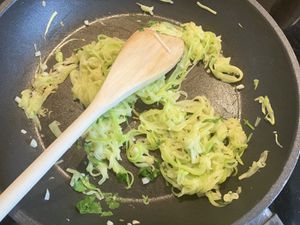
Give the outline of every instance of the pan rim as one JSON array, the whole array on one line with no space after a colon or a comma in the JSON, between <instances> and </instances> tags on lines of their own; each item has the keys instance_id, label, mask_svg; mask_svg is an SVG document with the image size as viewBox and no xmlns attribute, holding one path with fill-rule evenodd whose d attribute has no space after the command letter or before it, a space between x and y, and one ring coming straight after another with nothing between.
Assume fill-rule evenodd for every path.
<instances>
[{"instance_id":1,"label":"pan rim","mask_svg":"<svg viewBox=\"0 0 300 225\"><path fill-rule=\"evenodd\" d=\"M7 0L3 1L0 5L0 18L10 7L11 6L18 0Z\"/></svg>"},{"instance_id":2,"label":"pan rim","mask_svg":"<svg viewBox=\"0 0 300 225\"><path fill-rule=\"evenodd\" d=\"M278 37L283 46L288 58L289 58L293 71L295 75L295 79L297 83L297 99L298 97L297 113L298 115L296 123L297 125L293 139L293 145L290 154L282 171L280 175L267 193L252 209L237 220L232 224L235 225L246 224L256 217L266 208L273 202L280 193L286 184L290 177L297 163L299 157L300 149L300 122L299 124L300 108L299 96L300 90L300 69L298 61L294 52L288 40L279 26L276 22L266 10L255 0L247 0L264 18L267 23L271 26Z\"/></svg>"},{"instance_id":3,"label":"pan rim","mask_svg":"<svg viewBox=\"0 0 300 225\"><path fill-rule=\"evenodd\" d=\"M266 208L272 203L282 190L286 184L290 177L297 163L300 151L300 123L299 119L300 113L300 104L299 100L300 86L300 69L298 61L292 48L289 42L283 32L279 26L267 11L255 0L248 0L249 4L253 6L263 17L268 24L272 27L279 40L284 48L286 54L290 61L293 71L295 75L295 79L297 83L297 93L298 103L297 107L298 113L297 111L298 116L296 121L297 125L293 139L293 145L289 156L283 169L281 173L270 189L262 199L249 211L240 218L235 221L232 225L246 224L251 221L254 217L258 215ZM18 0L4 0L0 5L0 17L4 16L2 15ZM20 222L23 221L29 221L33 222L28 216L23 214L20 209L18 213L14 212L9 214L14 219Z\"/></svg>"}]
</instances>

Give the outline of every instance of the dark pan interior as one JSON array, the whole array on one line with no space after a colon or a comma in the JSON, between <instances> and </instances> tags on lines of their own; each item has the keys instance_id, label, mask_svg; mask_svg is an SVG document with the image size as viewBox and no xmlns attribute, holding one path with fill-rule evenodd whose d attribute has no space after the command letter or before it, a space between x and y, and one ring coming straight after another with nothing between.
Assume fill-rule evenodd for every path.
<instances>
[{"instance_id":1,"label":"dark pan interior","mask_svg":"<svg viewBox=\"0 0 300 225\"><path fill-rule=\"evenodd\" d=\"M166 18L181 22L193 21L202 25L204 30L210 30L222 36L224 55L232 57L232 62L240 67L246 75L242 82L247 87L237 94L233 87L216 80L206 73L200 65L193 70L183 85L183 89L187 91L190 97L203 94L209 98L216 109L222 115L246 118L251 121L261 115L260 106L253 101L257 96L268 95L272 103L277 121L275 127L263 121L256 130L244 157L245 166L239 169L244 172L265 148L270 151L266 167L250 179L240 182L235 178L230 178L224 185L222 190L235 190L237 186L242 186L243 191L239 200L224 208L215 208L204 198L187 197L180 199L170 196L170 190L161 179L151 185L145 187L137 180L132 190L126 191L122 185L116 183L113 178L103 186L103 191L118 191L125 201L110 220L120 225L135 219L145 224L213 224L244 224L272 202L285 183L298 157L298 147L297 136L299 111L298 86L298 72L290 53L275 29L265 17L251 2L234 0L226 1L219 0L203 2L209 4L219 13L215 16L195 6L195 1L176 0L174 5L162 4L155 1L143 1L144 4L155 5L155 14L164 18L153 17L127 13L141 13L134 1L126 0L52 1L48 0L45 8L39 0L15 1L0 17L0 119L1 123L0 142L1 159L0 164L0 190L4 189L25 168L41 153L42 147L33 150L29 145L30 136L37 138L40 134L36 132L32 123L26 119L24 113L15 106L14 97L29 84L38 61L34 56L34 42L42 52L44 60L52 50L62 39L83 25L83 20L93 21L98 18L119 15L103 20L104 25L98 22L75 33L72 37L84 38L85 42L75 41L65 46L63 50L67 56L72 50L95 39L98 34L102 33L126 39L135 30L149 20L162 20ZM20 224L99 224L106 223L107 219L96 216L82 216L76 212L74 205L82 196L72 191L68 185L69 177L62 171L68 167L84 168L85 159L83 151L72 149L64 157L64 163L53 168L34 188L15 209L11 214ZM46 127L54 119L64 122L63 127L67 126L82 110L78 104L73 102L67 87L71 84L67 82L46 103L47 107L54 112L50 117L43 120L42 142L47 146L54 138ZM44 41L43 34L49 18L56 9L58 13ZM274 129L279 132L283 150L275 145L273 133ZM141 194L146 194L153 199L147 207L141 201ZM260 86L255 92L253 89L253 78L260 79ZM42 201L47 187L51 193L50 201ZM26 129L30 135L20 135L20 129ZM60 26L60 21L64 22L64 27ZM52 175L56 179L49 180ZM246 133L251 132L245 127ZM242 29L237 23L242 23ZM125 220L122 224L119 219Z\"/></svg>"}]
</instances>

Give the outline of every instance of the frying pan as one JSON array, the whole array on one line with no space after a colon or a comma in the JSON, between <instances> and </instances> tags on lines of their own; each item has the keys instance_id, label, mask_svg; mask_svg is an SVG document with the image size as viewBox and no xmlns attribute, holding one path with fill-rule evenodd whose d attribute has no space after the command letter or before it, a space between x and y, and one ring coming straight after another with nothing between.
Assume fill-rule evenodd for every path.
<instances>
[{"instance_id":1,"label":"frying pan","mask_svg":"<svg viewBox=\"0 0 300 225\"><path fill-rule=\"evenodd\" d=\"M245 171L265 148L270 151L266 167L254 176L241 182L236 177L232 177L222 185L221 191L235 190L240 185L243 191L239 199L223 209L211 206L207 199L190 196L178 199L172 196L170 189L161 178L151 185L144 186L137 180L132 189L127 190L115 181L114 176L101 188L105 191L119 192L123 202L120 208L114 211L114 216L109 219L117 224L125 224L135 219L146 225L161 224L181 225L186 224L192 225L197 224L214 225L223 224L245 224L271 204L283 187L290 175L298 158L299 148L299 66L290 46L279 28L263 8L253 0L244 1L230 0L201 1L208 4L219 13L215 16L197 7L195 1L176 0L174 5L165 4L152 0L141 1L143 4L155 6L155 17L142 15L135 2L131 0L76 0L46 1L46 8L37 0L15 1L6 0L0 7L0 119L1 123L0 142L1 159L0 164L0 190L4 190L41 152L54 138L47 128L47 124L54 119L63 122L62 128L66 127L82 110L79 104L73 101L69 90L70 82L66 81L59 89L56 94L47 100L46 106L54 112L42 120L43 131L39 132L17 107L13 99L21 90L28 86L38 63L33 43L42 51L43 61L60 42L69 35L79 41L73 41L61 48L65 55L71 54L72 50L96 39L97 34L102 33L126 39L134 31L150 20L168 20L172 22L187 22L192 21L202 25L204 30L210 30L222 36L224 55L232 57L232 62L244 71L245 77L242 82L246 87L242 92L236 92L233 86L218 81L205 72L201 65L195 68L184 82L182 89L187 91L189 98L198 95L207 95L218 113L226 117L243 117L253 122L257 116L261 116L260 106L254 102L254 98L261 95L268 95L272 103L277 121L275 127L263 121L255 131L248 148L243 157L245 167L239 167L239 171ZM20 224L58 225L63 224L105 224L108 219L93 215L85 216L77 214L74 205L82 196L69 188L69 177L64 171L68 166L84 171L86 161L84 151L73 148L63 157L64 163L54 166L10 214ZM47 22L54 11L59 12L44 40L43 36ZM274 129L279 132L280 143L285 147L281 150L275 143L273 133ZM28 145L32 137L39 139L39 147L35 150ZM149 205L144 205L141 200L141 194L148 195L151 200ZM99 18L105 18L86 27L82 26L84 20L94 21ZM260 87L253 91L253 78L260 79ZM51 197L49 201L43 201L46 188L50 189ZM29 133L24 136L20 133L20 129L26 129ZM53 64L53 59L49 56L48 65ZM134 168L124 162L125 166L134 171Z\"/></svg>"}]
</instances>

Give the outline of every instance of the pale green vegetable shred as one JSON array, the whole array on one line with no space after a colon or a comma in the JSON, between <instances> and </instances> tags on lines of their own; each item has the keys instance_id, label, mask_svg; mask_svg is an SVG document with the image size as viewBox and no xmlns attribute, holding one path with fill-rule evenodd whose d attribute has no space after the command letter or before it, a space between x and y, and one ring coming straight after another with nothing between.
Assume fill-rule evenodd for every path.
<instances>
[{"instance_id":1,"label":"pale green vegetable shred","mask_svg":"<svg viewBox=\"0 0 300 225\"><path fill-rule=\"evenodd\" d=\"M258 79L254 79L253 82L254 86L254 90L256 90L257 89L259 84L259 80Z\"/></svg>"},{"instance_id":2,"label":"pale green vegetable shred","mask_svg":"<svg viewBox=\"0 0 300 225\"><path fill-rule=\"evenodd\" d=\"M247 143L249 143L252 138L253 134L253 132L252 132L248 135L247 139Z\"/></svg>"},{"instance_id":3,"label":"pale green vegetable shred","mask_svg":"<svg viewBox=\"0 0 300 225\"><path fill-rule=\"evenodd\" d=\"M62 62L55 64L50 72L45 72L40 66L40 68L35 75L35 77L32 82L32 87L21 92L21 100L17 105L22 108L25 112L26 116L34 121L38 128L41 129L39 118L47 115L48 110L42 106L50 94L54 93L57 89L59 84L63 83L72 71L77 68L79 60L74 56L69 57L69 58Z\"/></svg>"},{"instance_id":4,"label":"pale green vegetable shred","mask_svg":"<svg viewBox=\"0 0 300 225\"><path fill-rule=\"evenodd\" d=\"M154 10L154 6L147 6L140 3L136 3L139 7L140 5L141 10L144 11L144 12L149 14L153 16L154 15L153 10Z\"/></svg>"},{"instance_id":5,"label":"pale green vegetable shred","mask_svg":"<svg viewBox=\"0 0 300 225\"><path fill-rule=\"evenodd\" d=\"M62 62L63 60L63 53L59 50L60 51L56 51L55 54L55 60L58 62Z\"/></svg>"},{"instance_id":6,"label":"pale green vegetable shred","mask_svg":"<svg viewBox=\"0 0 300 225\"><path fill-rule=\"evenodd\" d=\"M248 126L251 130L255 130L255 128L247 119L243 119L245 125Z\"/></svg>"},{"instance_id":7,"label":"pale green vegetable shred","mask_svg":"<svg viewBox=\"0 0 300 225\"><path fill-rule=\"evenodd\" d=\"M248 171L242 174L238 177L239 179L240 180L251 177L253 175L260 169L265 167L266 166L266 162L268 155L268 151L266 150L262 152L258 161L254 161L250 167Z\"/></svg>"},{"instance_id":8,"label":"pale green vegetable shred","mask_svg":"<svg viewBox=\"0 0 300 225\"><path fill-rule=\"evenodd\" d=\"M283 147L280 143L278 139L278 132L276 131L272 132L274 133L275 141L276 145L280 147L280 148L284 148Z\"/></svg>"},{"instance_id":9,"label":"pale green vegetable shred","mask_svg":"<svg viewBox=\"0 0 300 225\"><path fill-rule=\"evenodd\" d=\"M261 121L261 118L259 117L257 117L255 121L255 122L254 126L257 127Z\"/></svg>"},{"instance_id":10,"label":"pale green vegetable shred","mask_svg":"<svg viewBox=\"0 0 300 225\"><path fill-rule=\"evenodd\" d=\"M45 39L48 32L53 21L57 15L58 14L57 11L54 11L51 15L47 24L46 27L44 34L44 39Z\"/></svg>"},{"instance_id":11,"label":"pale green vegetable shred","mask_svg":"<svg viewBox=\"0 0 300 225\"><path fill-rule=\"evenodd\" d=\"M84 174L72 169L66 170L73 174L70 184L74 190L89 196L93 196L98 200L105 199L105 194L95 185L90 182L90 175L101 186L109 177L108 171L114 172L118 180L124 182L127 188L131 187L134 181L133 173L122 165L121 149L125 148L127 158L133 164L140 169L141 176L147 177L151 180L156 178L159 170L163 177L172 185L173 193L177 196L196 194L200 196L207 196L213 205L220 206L220 201L228 203L238 197L233 193L228 193L223 201L218 187L229 177L236 174L238 164L243 164L241 157L247 146L247 138L239 121L233 118L225 119L216 114L208 99L202 95L190 100L179 100L181 96L187 96L180 89L181 84L191 69L200 62L218 79L228 83L234 83L240 81L243 77L243 72L237 67L230 63L230 58L223 57L220 37L211 32L203 31L201 27L192 22L178 26L165 22L150 22L148 28L162 33L181 37L185 44L185 51L180 61L169 75L165 76L129 97L99 118L92 125L84 135L84 149L87 155L88 161L86 169L89 175ZM58 61L50 72L40 69L37 73L32 83L32 87L23 91L19 105L41 130L39 118L46 115L47 110L42 106L48 96L56 91L59 85L69 76L72 84L73 97L85 107L89 105L101 87L109 72L111 66L124 44L123 40L103 35L99 35L96 41L84 46L71 56L64 59L61 53L56 57ZM138 125L127 132L122 127L132 115L135 103L139 99L143 104L160 106L136 113ZM94 202L94 198L84 200L81 204L83 210L91 209L103 215L101 207ZM152 151L159 151L162 159L162 163L152 155ZM149 199L145 197L143 202L148 203Z\"/></svg>"},{"instance_id":12,"label":"pale green vegetable shred","mask_svg":"<svg viewBox=\"0 0 300 225\"><path fill-rule=\"evenodd\" d=\"M217 14L217 12L211 8L199 2L197 2L197 5L201 8L215 15Z\"/></svg>"},{"instance_id":13,"label":"pale green vegetable shred","mask_svg":"<svg viewBox=\"0 0 300 225\"><path fill-rule=\"evenodd\" d=\"M175 3L171 0L158 0L165 3L173 4Z\"/></svg>"},{"instance_id":14,"label":"pale green vegetable shred","mask_svg":"<svg viewBox=\"0 0 300 225\"><path fill-rule=\"evenodd\" d=\"M146 206L147 205L150 203L149 197L146 195L142 195L143 202Z\"/></svg>"},{"instance_id":15,"label":"pale green vegetable shred","mask_svg":"<svg viewBox=\"0 0 300 225\"><path fill-rule=\"evenodd\" d=\"M208 198L211 204L217 207L223 207L229 204L234 200L236 200L239 198L239 194L240 196L242 190L239 186L235 192L231 191L228 192L222 196L221 192L218 189L209 191L206 195Z\"/></svg>"},{"instance_id":16,"label":"pale green vegetable shred","mask_svg":"<svg viewBox=\"0 0 300 225\"><path fill-rule=\"evenodd\" d=\"M269 99L268 96L260 96L256 98L255 101L259 102L261 104L261 108L262 112L265 116L265 119L270 122L271 125L274 125L275 123L275 119L274 112Z\"/></svg>"},{"instance_id":17,"label":"pale green vegetable shred","mask_svg":"<svg viewBox=\"0 0 300 225\"><path fill-rule=\"evenodd\" d=\"M223 198L224 202L226 202L228 204L232 202L233 200L237 200L239 198L239 194L240 194L242 190L241 187L237 187L239 188L235 191L237 192L229 191L228 193L224 194Z\"/></svg>"},{"instance_id":18,"label":"pale green vegetable shred","mask_svg":"<svg viewBox=\"0 0 300 225\"><path fill-rule=\"evenodd\" d=\"M56 137L60 136L61 132L62 133L59 127L60 125L61 124L57 121L55 120L48 125L50 126L48 126L51 131L55 136Z\"/></svg>"}]
</instances>

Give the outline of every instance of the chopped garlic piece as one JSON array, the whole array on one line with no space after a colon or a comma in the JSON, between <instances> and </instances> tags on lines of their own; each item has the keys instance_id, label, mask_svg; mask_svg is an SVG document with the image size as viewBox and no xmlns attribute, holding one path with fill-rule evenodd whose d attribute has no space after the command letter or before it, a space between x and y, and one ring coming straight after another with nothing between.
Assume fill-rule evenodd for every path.
<instances>
[{"instance_id":1,"label":"chopped garlic piece","mask_svg":"<svg viewBox=\"0 0 300 225\"><path fill-rule=\"evenodd\" d=\"M36 51L35 53L35 57L37 57L41 56L41 52L40 51Z\"/></svg>"},{"instance_id":2,"label":"chopped garlic piece","mask_svg":"<svg viewBox=\"0 0 300 225\"><path fill-rule=\"evenodd\" d=\"M37 141L33 138L30 143L30 146L34 148L36 148L38 146Z\"/></svg>"},{"instance_id":3,"label":"chopped garlic piece","mask_svg":"<svg viewBox=\"0 0 300 225\"><path fill-rule=\"evenodd\" d=\"M23 134L27 134L27 131L23 129L21 129L21 133Z\"/></svg>"},{"instance_id":4,"label":"chopped garlic piece","mask_svg":"<svg viewBox=\"0 0 300 225\"><path fill-rule=\"evenodd\" d=\"M107 225L114 225L114 223L112 221L108 220L107 223Z\"/></svg>"},{"instance_id":5,"label":"chopped garlic piece","mask_svg":"<svg viewBox=\"0 0 300 225\"><path fill-rule=\"evenodd\" d=\"M84 24L87 26L91 25L90 24L88 20L84 20Z\"/></svg>"},{"instance_id":6,"label":"chopped garlic piece","mask_svg":"<svg viewBox=\"0 0 300 225\"><path fill-rule=\"evenodd\" d=\"M239 85L234 88L237 90L241 90L245 88L246 87L242 84Z\"/></svg>"},{"instance_id":7,"label":"chopped garlic piece","mask_svg":"<svg viewBox=\"0 0 300 225\"><path fill-rule=\"evenodd\" d=\"M62 159L58 161L54 164L57 165L58 165L64 162L64 160Z\"/></svg>"},{"instance_id":8,"label":"chopped garlic piece","mask_svg":"<svg viewBox=\"0 0 300 225\"><path fill-rule=\"evenodd\" d=\"M48 201L50 198L50 193L48 188L47 187L46 192L44 198L45 201Z\"/></svg>"},{"instance_id":9,"label":"chopped garlic piece","mask_svg":"<svg viewBox=\"0 0 300 225\"><path fill-rule=\"evenodd\" d=\"M144 185L149 183L150 181L150 179L146 177L143 177L142 180L142 182Z\"/></svg>"},{"instance_id":10,"label":"chopped garlic piece","mask_svg":"<svg viewBox=\"0 0 300 225\"><path fill-rule=\"evenodd\" d=\"M18 105L21 101L21 98L17 96L16 96L14 100L15 100L16 103L17 101Z\"/></svg>"}]
</instances>

